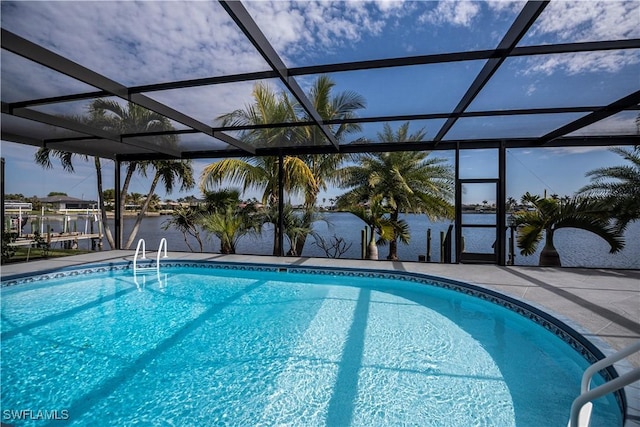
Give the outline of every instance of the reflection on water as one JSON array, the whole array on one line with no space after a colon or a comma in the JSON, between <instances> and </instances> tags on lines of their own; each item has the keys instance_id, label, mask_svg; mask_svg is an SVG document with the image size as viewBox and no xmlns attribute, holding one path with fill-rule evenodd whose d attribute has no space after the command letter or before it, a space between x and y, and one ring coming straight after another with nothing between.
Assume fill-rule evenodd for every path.
<instances>
[{"instance_id":1,"label":"reflection on water","mask_svg":"<svg viewBox=\"0 0 640 427\"><path fill-rule=\"evenodd\" d=\"M610 254L608 243L591 233L575 229L562 229L556 232L554 242L560 254L563 266L574 266L613 268L640 268L640 221L629 225L625 235L626 245L624 250L616 254ZM411 231L411 241L409 245L399 245L398 251L399 259L407 261L417 261L419 255L425 255L427 250L427 229L431 229L432 240L431 247L431 259L437 262L440 258L439 241L441 232L446 232L450 221L430 222L425 215L405 215ZM323 220L314 223L314 231L327 239L335 235L342 238L353 245L341 258L359 259L361 254L360 234L365 224L350 213L329 212L322 214ZM190 251L181 232L174 229L162 230L162 224L169 219L169 216L145 217L140 227L137 238L145 238L148 249L156 250L162 238L167 237L169 251ZM237 253L243 254L272 255L273 228L270 224L266 224L261 235L257 237L246 236L240 239L237 245ZM495 230L480 228L469 228L465 230L465 250L470 252L490 250L495 238ZM484 224L495 222L495 214L464 214L464 224ZM302 256L317 257L325 257L324 251L316 245L313 237L308 237ZM204 252L220 252L220 242L216 237L203 232ZM541 243L537 253L531 256L522 256L516 248L515 265L537 265ZM124 231L127 237L135 221L135 218L125 218ZM379 248L380 259L385 259L389 250L388 245ZM197 242L188 235L188 240L192 247L197 248ZM285 253L289 246L285 238ZM105 240L104 248L110 248Z\"/></svg>"}]
</instances>

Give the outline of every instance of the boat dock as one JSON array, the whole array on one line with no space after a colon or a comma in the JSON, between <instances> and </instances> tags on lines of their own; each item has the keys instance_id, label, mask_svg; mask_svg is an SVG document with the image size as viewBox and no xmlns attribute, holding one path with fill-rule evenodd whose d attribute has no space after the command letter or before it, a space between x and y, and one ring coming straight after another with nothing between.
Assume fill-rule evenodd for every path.
<instances>
[{"instance_id":1,"label":"boat dock","mask_svg":"<svg viewBox=\"0 0 640 427\"><path fill-rule=\"evenodd\" d=\"M62 248L69 249L76 249L78 246L78 242L82 240L91 240L91 245L92 251L102 246L102 234L94 233L68 232L70 233L46 233L40 238L36 238L35 234L25 234L8 244L11 246L18 247L30 247L45 243L49 244L50 246L56 243L61 243Z\"/></svg>"}]
</instances>

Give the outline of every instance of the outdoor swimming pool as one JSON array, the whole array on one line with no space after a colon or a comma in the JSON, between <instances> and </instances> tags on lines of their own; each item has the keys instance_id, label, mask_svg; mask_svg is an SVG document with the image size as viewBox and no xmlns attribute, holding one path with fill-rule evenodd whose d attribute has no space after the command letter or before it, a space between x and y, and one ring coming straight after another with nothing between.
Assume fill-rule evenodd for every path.
<instances>
[{"instance_id":1,"label":"outdoor swimming pool","mask_svg":"<svg viewBox=\"0 0 640 427\"><path fill-rule=\"evenodd\" d=\"M2 421L18 425L46 425L41 418L63 418L72 425L102 424L225 425L329 425L516 426L566 425L572 400L578 395L581 375L588 364L589 351L534 310L515 306L511 300L454 282L410 274L237 264L177 263L163 263L160 282L155 274L139 275L136 283L127 264L104 265L48 274L45 278L4 280L2 292ZM623 423L617 400L611 396L596 401L591 426L614 426Z\"/></svg>"}]
</instances>

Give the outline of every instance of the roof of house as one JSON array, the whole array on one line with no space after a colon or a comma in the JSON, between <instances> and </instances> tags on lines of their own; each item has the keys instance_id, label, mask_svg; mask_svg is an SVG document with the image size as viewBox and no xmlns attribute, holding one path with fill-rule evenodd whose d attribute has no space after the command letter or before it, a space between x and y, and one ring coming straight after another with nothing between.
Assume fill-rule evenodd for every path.
<instances>
[{"instance_id":1,"label":"roof of house","mask_svg":"<svg viewBox=\"0 0 640 427\"><path fill-rule=\"evenodd\" d=\"M62 195L56 195L36 199L40 202L45 203L79 203L77 204L84 203L82 204L96 203L96 201L86 200L81 199L73 197Z\"/></svg>"}]
</instances>

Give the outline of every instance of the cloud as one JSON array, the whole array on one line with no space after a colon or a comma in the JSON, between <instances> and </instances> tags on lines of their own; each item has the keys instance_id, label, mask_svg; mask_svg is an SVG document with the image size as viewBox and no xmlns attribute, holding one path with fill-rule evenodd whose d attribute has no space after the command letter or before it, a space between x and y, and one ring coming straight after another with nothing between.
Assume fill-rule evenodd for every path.
<instances>
[{"instance_id":1,"label":"cloud","mask_svg":"<svg viewBox=\"0 0 640 427\"><path fill-rule=\"evenodd\" d=\"M269 69L264 61L217 3L205 2L25 2L10 3L2 2L2 23L3 27L87 67L95 70L125 85L135 85L250 71L258 71Z\"/></svg>"},{"instance_id":2,"label":"cloud","mask_svg":"<svg viewBox=\"0 0 640 427\"><path fill-rule=\"evenodd\" d=\"M507 0L489 0L485 3L492 11L499 12L507 12L515 14L519 13L527 2L524 0L509 1Z\"/></svg>"},{"instance_id":3,"label":"cloud","mask_svg":"<svg viewBox=\"0 0 640 427\"><path fill-rule=\"evenodd\" d=\"M556 54L530 58L526 60L528 65L522 68L524 75L540 74L551 75L557 72L563 72L570 76L588 72L605 72L614 73L623 69L624 67L636 64L640 61L640 52L626 50L624 51L590 52Z\"/></svg>"},{"instance_id":4,"label":"cloud","mask_svg":"<svg viewBox=\"0 0 640 427\"><path fill-rule=\"evenodd\" d=\"M58 96L64 94L82 93L96 90L90 86L84 84L62 74L55 72L48 68L31 62L17 55L7 51L2 51L2 100L6 102L14 102L32 99ZM46 82L46 84L34 84L34 82Z\"/></svg>"},{"instance_id":5,"label":"cloud","mask_svg":"<svg viewBox=\"0 0 640 427\"><path fill-rule=\"evenodd\" d=\"M535 85L536 84L531 84L527 86L526 90L526 94L527 96L531 96L536 90L537 89Z\"/></svg>"},{"instance_id":6,"label":"cloud","mask_svg":"<svg viewBox=\"0 0 640 427\"><path fill-rule=\"evenodd\" d=\"M301 2L281 1L246 2L247 9L276 50L290 66L300 65L298 61L314 57L319 53L325 54L343 46L356 43L370 35L380 35L387 24L390 18L405 15L414 7L409 3L394 1L378 1L374 2L358 1L335 2L323 1L305 1Z\"/></svg>"},{"instance_id":7,"label":"cloud","mask_svg":"<svg viewBox=\"0 0 640 427\"><path fill-rule=\"evenodd\" d=\"M394 13L405 6L402 1L394 0L377 0L373 2L381 12L388 14ZM357 1L350 2L356 4L359 2Z\"/></svg>"},{"instance_id":8,"label":"cloud","mask_svg":"<svg viewBox=\"0 0 640 427\"><path fill-rule=\"evenodd\" d=\"M481 10L481 4L478 2L464 1L440 1L433 10L427 12L420 16L419 21L425 23L430 23L435 25L450 24L450 25L467 27L471 26L474 20L479 14Z\"/></svg>"},{"instance_id":9,"label":"cloud","mask_svg":"<svg viewBox=\"0 0 640 427\"><path fill-rule=\"evenodd\" d=\"M592 152L608 151L612 147L592 146L583 146L579 147L562 147L544 148L542 149L547 150L553 155L561 155L582 154ZM547 156L543 158L548 158Z\"/></svg>"},{"instance_id":10,"label":"cloud","mask_svg":"<svg viewBox=\"0 0 640 427\"><path fill-rule=\"evenodd\" d=\"M524 44L539 44L617 40L640 37L640 1L553 1L548 5L527 36ZM595 52L571 54L552 55L530 58L527 73L540 73L549 75L555 72L564 72L570 75L587 72L595 72L599 71L616 72L626 66L640 63L640 53L636 50L624 50L622 51Z\"/></svg>"},{"instance_id":11,"label":"cloud","mask_svg":"<svg viewBox=\"0 0 640 427\"><path fill-rule=\"evenodd\" d=\"M640 4L636 1L555 1L549 3L531 31L530 37L547 37L556 42L581 42L605 40L612 40L639 37L640 29L638 25L638 17L640 13Z\"/></svg>"}]
</instances>

